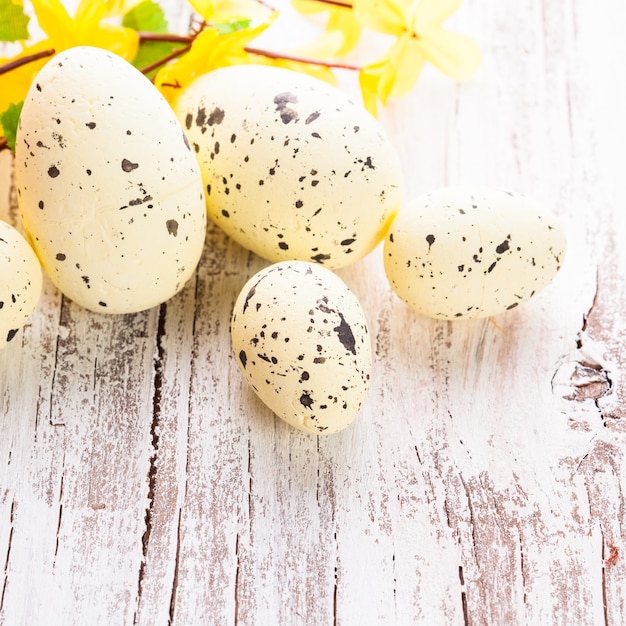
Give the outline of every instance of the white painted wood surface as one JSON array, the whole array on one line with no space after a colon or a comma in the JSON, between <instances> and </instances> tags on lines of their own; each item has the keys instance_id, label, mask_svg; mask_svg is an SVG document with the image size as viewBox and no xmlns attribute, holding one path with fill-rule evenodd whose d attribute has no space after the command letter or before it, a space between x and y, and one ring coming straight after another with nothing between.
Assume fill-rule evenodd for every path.
<instances>
[{"instance_id":1,"label":"white painted wood surface","mask_svg":"<svg viewBox=\"0 0 626 626\"><path fill-rule=\"evenodd\" d=\"M370 322L376 354L372 391L362 414L349 429L333 437L316 438L294 431L274 417L245 386L230 349L228 325L231 307L242 284L266 263L233 244L212 226L197 274L180 295L155 310L119 317L100 316L80 309L46 282L41 303L27 326L0 355L0 624L216 625L531 624L626 624L626 289L623 150L626 143L626 4L619 0L467 0L448 25L479 39L485 60L474 80L460 86L428 69L413 93L380 115L403 158L410 196L449 183L501 185L538 198L562 217L570 239L567 261L553 284L529 304L490 321L445 324L413 315L391 292L385 280L380 249L340 274L361 300ZM6 151L1 157L0 218L19 223L10 178L11 163Z\"/></svg>"}]
</instances>

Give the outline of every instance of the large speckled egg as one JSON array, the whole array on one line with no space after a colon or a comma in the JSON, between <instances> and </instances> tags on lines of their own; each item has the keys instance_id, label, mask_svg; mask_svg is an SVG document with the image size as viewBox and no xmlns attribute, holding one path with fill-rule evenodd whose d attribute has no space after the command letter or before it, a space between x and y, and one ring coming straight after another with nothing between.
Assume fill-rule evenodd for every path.
<instances>
[{"instance_id":1,"label":"large speckled egg","mask_svg":"<svg viewBox=\"0 0 626 626\"><path fill-rule=\"evenodd\" d=\"M371 115L333 86L307 75L285 69L267 66L242 65L220 68L196 79L177 100L175 109L186 130L201 165L209 217L241 245L274 262L293 259L315 262L330 268L345 266L363 257L382 240L401 202L402 180L400 163L393 146L380 125Z\"/></svg>"},{"instance_id":2,"label":"large speckled egg","mask_svg":"<svg viewBox=\"0 0 626 626\"><path fill-rule=\"evenodd\" d=\"M40 265L33 250L19 232L7 223L0 221L0 349L15 337L20 328L24 326L37 305L40 296L42 285L42 274Z\"/></svg>"},{"instance_id":3,"label":"large speckled egg","mask_svg":"<svg viewBox=\"0 0 626 626\"><path fill-rule=\"evenodd\" d=\"M566 248L566 238L558 220L535 202L519 194L492 188L449 187L437 190L419 197L401 210L386 239L384 246L384 267L392 288L412 309L428 317L444 319L472 319L495 315L513 309L533 296L550 283L561 266Z\"/></svg>"},{"instance_id":4,"label":"large speckled egg","mask_svg":"<svg viewBox=\"0 0 626 626\"><path fill-rule=\"evenodd\" d=\"M180 290L193 273L201 255L206 231L206 215L202 183L196 159L170 106L151 83L131 65L109 51L88 47L75 47L56 56L45 65L35 79L25 101L16 140L15 176L24 227L47 274L64 294L86 308L103 313L126 313L147 309L166 300Z\"/></svg>"},{"instance_id":5,"label":"large speckled egg","mask_svg":"<svg viewBox=\"0 0 626 626\"><path fill-rule=\"evenodd\" d=\"M260 399L279 417L296 428L312 434L331 434L342 430L356 418L367 395L372 364L371 344L366 319L360 303L343 281L330 270L310 262L294 261L274 264L260 271L246 283L236 301L231 322L232 344L240 370Z\"/></svg>"}]
</instances>

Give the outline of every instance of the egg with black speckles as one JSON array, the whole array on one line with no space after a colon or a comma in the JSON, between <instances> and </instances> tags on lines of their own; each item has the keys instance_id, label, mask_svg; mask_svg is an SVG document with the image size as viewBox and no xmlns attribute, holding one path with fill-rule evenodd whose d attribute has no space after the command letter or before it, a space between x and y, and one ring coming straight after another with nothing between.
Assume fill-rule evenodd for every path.
<instances>
[{"instance_id":1,"label":"egg with black speckles","mask_svg":"<svg viewBox=\"0 0 626 626\"><path fill-rule=\"evenodd\" d=\"M425 194L406 205L398 215L384 243L384 263L386 274L393 290L414 310L428 317L453 320L483 318L514 309L531 298L551 282L560 268L566 251L565 233L557 218L535 202L517 193L486 187L447 187Z\"/></svg>"},{"instance_id":2,"label":"egg with black speckles","mask_svg":"<svg viewBox=\"0 0 626 626\"><path fill-rule=\"evenodd\" d=\"M313 434L331 434L343 430L357 417L367 396L372 366L371 342L365 314L355 295L335 273L317 264L301 261L284 261L272 265L255 274L244 286L235 303L231 321L232 346L240 370L256 394L276 415L297 429Z\"/></svg>"},{"instance_id":3,"label":"egg with black speckles","mask_svg":"<svg viewBox=\"0 0 626 626\"><path fill-rule=\"evenodd\" d=\"M313 262L335 269L355 262L371 251L384 237L400 205L403 186L400 161L394 147L378 121L334 86L305 74L281 68L256 65L241 65L221 68L197 78L179 97L174 107L198 157L205 187L208 216L242 246L273 262L293 259Z\"/></svg>"},{"instance_id":4,"label":"egg with black speckles","mask_svg":"<svg viewBox=\"0 0 626 626\"><path fill-rule=\"evenodd\" d=\"M42 286L42 273L40 264L33 250L21 234L14 227L0 220L0 349L13 339L19 331L26 323L38 304Z\"/></svg>"},{"instance_id":5,"label":"egg with black speckles","mask_svg":"<svg viewBox=\"0 0 626 626\"><path fill-rule=\"evenodd\" d=\"M102 313L128 313L148 309L174 296L194 273L203 248L207 222L202 182L196 158L171 107L149 80L119 56L105 50L89 47L73 47L53 57L35 77L22 109L16 142L15 175L19 206L25 230L45 270L59 290L85 308Z\"/></svg>"}]
</instances>

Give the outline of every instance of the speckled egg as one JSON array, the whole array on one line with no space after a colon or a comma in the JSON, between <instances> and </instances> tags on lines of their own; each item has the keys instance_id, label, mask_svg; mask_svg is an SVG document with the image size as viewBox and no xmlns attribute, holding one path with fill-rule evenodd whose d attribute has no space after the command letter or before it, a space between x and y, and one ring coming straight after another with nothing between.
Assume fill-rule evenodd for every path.
<instances>
[{"instance_id":1,"label":"speckled egg","mask_svg":"<svg viewBox=\"0 0 626 626\"><path fill-rule=\"evenodd\" d=\"M7 223L0 221L0 349L15 337L20 328L24 326L37 305L40 296L42 285L42 274L40 265L33 250L19 232Z\"/></svg>"},{"instance_id":2,"label":"speckled egg","mask_svg":"<svg viewBox=\"0 0 626 626\"><path fill-rule=\"evenodd\" d=\"M393 289L412 309L428 317L444 319L471 319L491 316L513 309L533 296L550 283L561 266L566 248L565 234L556 218L530 199L518 194L491 188L452 187L440 189L419 197L401 210L385 240L384 249L385 271Z\"/></svg>"},{"instance_id":3,"label":"speckled egg","mask_svg":"<svg viewBox=\"0 0 626 626\"><path fill-rule=\"evenodd\" d=\"M398 156L379 123L361 106L354 103L335 87L310 76L285 69L267 66L243 65L221 68L196 79L179 98L175 106L179 120L183 123L200 163L210 218L242 246L273 262L292 259L316 262L330 268L345 266L363 257L382 240L401 202L402 178Z\"/></svg>"},{"instance_id":4,"label":"speckled egg","mask_svg":"<svg viewBox=\"0 0 626 626\"><path fill-rule=\"evenodd\" d=\"M206 216L202 182L195 156L170 106L149 81L131 65L106 50L78 46L53 57L36 76L22 109L16 143L15 174L19 204L25 229L47 274L63 293L87 309L104 313L126 313L147 309L166 300L180 290L193 273L201 255L206 231Z\"/></svg>"},{"instance_id":5,"label":"speckled egg","mask_svg":"<svg viewBox=\"0 0 626 626\"><path fill-rule=\"evenodd\" d=\"M342 280L328 269L309 262L293 261L274 264L260 271L246 283L236 301L231 322L232 344L240 370L260 399L277 415L295 428L313 434L331 434L342 430L356 418L367 395L372 364L371 344L366 319L360 303Z\"/></svg>"}]
</instances>

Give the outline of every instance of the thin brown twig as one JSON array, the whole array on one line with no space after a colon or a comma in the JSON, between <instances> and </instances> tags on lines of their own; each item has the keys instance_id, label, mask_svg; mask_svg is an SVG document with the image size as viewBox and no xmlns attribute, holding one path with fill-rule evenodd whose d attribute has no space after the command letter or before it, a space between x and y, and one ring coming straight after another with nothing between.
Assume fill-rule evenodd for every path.
<instances>
[{"instance_id":1,"label":"thin brown twig","mask_svg":"<svg viewBox=\"0 0 626 626\"><path fill-rule=\"evenodd\" d=\"M244 50L249 53L274 59L279 59L297 62L312 65L317 65L323 67L334 69L343 69L355 71L360 71L362 68L358 66L330 61L320 60L283 53L274 52L257 48L245 46Z\"/></svg>"},{"instance_id":2,"label":"thin brown twig","mask_svg":"<svg viewBox=\"0 0 626 626\"><path fill-rule=\"evenodd\" d=\"M0 67L0 75L18 68L29 63L45 58L49 57L55 54L55 49L48 49L33 54L18 58L5 64Z\"/></svg>"},{"instance_id":3,"label":"thin brown twig","mask_svg":"<svg viewBox=\"0 0 626 626\"><path fill-rule=\"evenodd\" d=\"M313 0L315 1L324 4L328 4L334 6L341 7L339 8L354 9L353 4L349 2L345 2L341 0Z\"/></svg>"},{"instance_id":4,"label":"thin brown twig","mask_svg":"<svg viewBox=\"0 0 626 626\"><path fill-rule=\"evenodd\" d=\"M189 36L166 33L146 32L138 31L139 41L142 42L148 41L161 42L184 43L191 43L195 37Z\"/></svg>"},{"instance_id":5,"label":"thin brown twig","mask_svg":"<svg viewBox=\"0 0 626 626\"><path fill-rule=\"evenodd\" d=\"M190 50L192 45L191 42L185 46L181 47L165 57L149 65L141 70L142 74L147 74L156 69L157 69L168 62L184 54Z\"/></svg>"}]
</instances>

